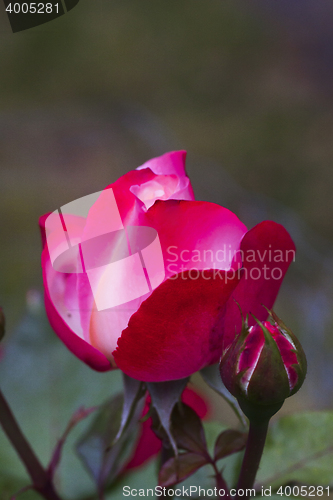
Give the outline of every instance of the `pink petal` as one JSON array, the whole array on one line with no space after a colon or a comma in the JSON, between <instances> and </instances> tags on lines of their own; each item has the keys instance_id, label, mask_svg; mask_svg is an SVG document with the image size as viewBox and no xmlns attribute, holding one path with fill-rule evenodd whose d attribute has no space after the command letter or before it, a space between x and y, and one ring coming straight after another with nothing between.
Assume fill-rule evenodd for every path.
<instances>
[{"instance_id":1,"label":"pink petal","mask_svg":"<svg viewBox=\"0 0 333 500\"><path fill-rule=\"evenodd\" d=\"M139 199L144 203L146 208L148 209L154 204L156 200L163 200L174 199L178 199L177 196L179 183L179 179L175 175L165 176L160 175L153 179L139 185L135 185L130 188L131 192Z\"/></svg>"},{"instance_id":2,"label":"pink petal","mask_svg":"<svg viewBox=\"0 0 333 500\"><path fill-rule=\"evenodd\" d=\"M152 159L140 166L137 170L140 170L148 168L158 175L176 175L179 179L178 187L174 195L169 199L174 199L195 200L193 190L185 169L186 151L173 151L156 158Z\"/></svg>"},{"instance_id":3,"label":"pink petal","mask_svg":"<svg viewBox=\"0 0 333 500\"><path fill-rule=\"evenodd\" d=\"M193 409L201 419L207 418L210 416L211 410L208 400L206 400L203 394L197 392L197 389L193 389L189 387L186 387L182 395L182 401Z\"/></svg>"},{"instance_id":4,"label":"pink petal","mask_svg":"<svg viewBox=\"0 0 333 500\"><path fill-rule=\"evenodd\" d=\"M237 369L237 372L240 373L247 370L252 368L252 370L255 368L263 347L265 343L264 335L261 328L255 326L249 334L246 339L244 348L241 353Z\"/></svg>"},{"instance_id":5,"label":"pink petal","mask_svg":"<svg viewBox=\"0 0 333 500\"><path fill-rule=\"evenodd\" d=\"M46 243L45 223L46 220L51 213L52 212L50 212L43 215L39 218L39 226L41 234L42 243L42 247L43 249Z\"/></svg>"},{"instance_id":6,"label":"pink petal","mask_svg":"<svg viewBox=\"0 0 333 500\"><path fill-rule=\"evenodd\" d=\"M185 166L185 162L187 153L183 150L179 151L174 151L166 153L158 157L149 160L142 165L137 168L137 170L140 170L149 168L154 174L161 175L171 175L175 174L179 177L183 177L186 176Z\"/></svg>"},{"instance_id":7,"label":"pink petal","mask_svg":"<svg viewBox=\"0 0 333 500\"><path fill-rule=\"evenodd\" d=\"M197 201L176 201L170 200L163 202L158 201L147 212L147 224L157 230L162 248L166 272L166 277L170 277L185 270L194 269L216 269L227 270L240 264L240 260L237 256L241 239L246 231L246 226L229 210L213 203Z\"/></svg>"},{"instance_id":8,"label":"pink petal","mask_svg":"<svg viewBox=\"0 0 333 500\"><path fill-rule=\"evenodd\" d=\"M89 338L88 336L89 343L101 352L112 362L113 360L113 352L116 348L118 339L121 335L122 331L126 328L131 317L139 308L144 299L147 298L147 295L122 305L113 307L109 309L98 311L94 304L90 312Z\"/></svg>"},{"instance_id":9,"label":"pink petal","mask_svg":"<svg viewBox=\"0 0 333 500\"><path fill-rule=\"evenodd\" d=\"M112 368L106 357L96 349L90 345L82 338L83 334L80 324L79 311L68 311L65 304L64 299L68 291L67 288L73 288L73 275L55 272L50 262L47 249L44 249L42 256L42 263L44 283L46 312L51 325L58 336L72 353L92 368L98 371L106 371ZM68 294L73 298L73 293Z\"/></svg>"}]
</instances>

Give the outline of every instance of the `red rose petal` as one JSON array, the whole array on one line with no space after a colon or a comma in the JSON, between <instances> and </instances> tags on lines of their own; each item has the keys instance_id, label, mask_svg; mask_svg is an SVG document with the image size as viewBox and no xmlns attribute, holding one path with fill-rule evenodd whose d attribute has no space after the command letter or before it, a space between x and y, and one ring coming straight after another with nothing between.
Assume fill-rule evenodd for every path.
<instances>
[{"instance_id":1,"label":"red rose petal","mask_svg":"<svg viewBox=\"0 0 333 500\"><path fill-rule=\"evenodd\" d=\"M240 332L242 323L238 303L244 316L251 313L263 322L268 316L267 310L263 306L271 309L274 303L286 272L295 255L295 246L289 234L283 226L272 221L264 221L246 233L242 240L240 247L244 257L244 274L232 296L233 300L229 300L227 305L224 342L224 348L233 340L235 332ZM250 326L256 323L250 314L249 319ZM252 263L250 257L254 255L255 259ZM282 255L283 261L277 262Z\"/></svg>"},{"instance_id":2,"label":"red rose petal","mask_svg":"<svg viewBox=\"0 0 333 500\"><path fill-rule=\"evenodd\" d=\"M156 382L184 378L196 372L205 366L218 360L222 350L220 346L222 342L223 330L221 322L224 314L224 306L239 280L238 275L227 273L220 271L221 279L214 275L214 271L210 270L203 273L198 272L198 279L190 279L189 272L178 275L176 279L170 279L160 285L147 300L143 302L138 311L131 317L129 324L118 340L118 347L113 353L116 365L128 375L139 380Z\"/></svg>"}]
</instances>

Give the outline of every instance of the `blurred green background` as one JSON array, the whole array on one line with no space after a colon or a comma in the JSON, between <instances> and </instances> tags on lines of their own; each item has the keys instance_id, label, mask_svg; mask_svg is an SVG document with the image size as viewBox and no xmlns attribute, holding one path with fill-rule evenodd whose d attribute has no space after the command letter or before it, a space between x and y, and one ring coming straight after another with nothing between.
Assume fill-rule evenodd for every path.
<instances>
[{"instance_id":1,"label":"blurred green background","mask_svg":"<svg viewBox=\"0 0 333 500\"><path fill-rule=\"evenodd\" d=\"M331 407L333 392L332 333L333 223L333 37L332 33L333 9L331 2L258 0L248 2L244 0L81 0L75 9L55 21L14 35L1 5L0 33L0 302L7 316L9 342L22 332L21 319L26 310L26 294L29 289L42 290L38 220L39 216L75 199L102 189L121 175L152 157L173 149L187 149L188 169L197 198L218 203L231 209L250 227L264 219L273 219L284 224L296 242L299 254L281 290L276 310L301 338L309 357L309 374L303 391L286 409ZM98 386L97 377L86 370L84 377L93 377ZM57 391L51 381L47 391ZM20 353L19 364L25 356L24 349Z\"/></svg>"}]
</instances>

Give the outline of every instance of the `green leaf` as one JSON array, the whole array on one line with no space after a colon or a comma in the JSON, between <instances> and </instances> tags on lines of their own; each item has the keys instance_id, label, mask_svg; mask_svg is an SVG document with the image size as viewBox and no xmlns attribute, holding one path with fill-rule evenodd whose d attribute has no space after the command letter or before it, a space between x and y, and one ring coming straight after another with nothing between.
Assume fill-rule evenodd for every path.
<instances>
[{"instance_id":1,"label":"green leaf","mask_svg":"<svg viewBox=\"0 0 333 500\"><path fill-rule=\"evenodd\" d=\"M172 486L182 481L190 476L200 468L208 463L207 462L206 458L201 455L194 453L183 453L175 457L170 458L167 462L164 463L160 470L159 477L159 484L164 487Z\"/></svg>"},{"instance_id":2,"label":"green leaf","mask_svg":"<svg viewBox=\"0 0 333 500\"><path fill-rule=\"evenodd\" d=\"M124 391L124 400L121 418L121 423L113 444L118 441L122 435L127 429L134 414L138 403L145 394L146 390L145 384L130 377L123 373Z\"/></svg>"},{"instance_id":3,"label":"green leaf","mask_svg":"<svg viewBox=\"0 0 333 500\"><path fill-rule=\"evenodd\" d=\"M247 422L243 413L235 397L231 395L224 385L221 379L219 371L219 364L217 364L206 367L200 371L200 373L204 380L211 388L225 399L225 400L231 407L242 424L244 428L247 428Z\"/></svg>"},{"instance_id":4,"label":"green leaf","mask_svg":"<svg viewBox=\"0 0 333 500\"><path fill-rule=\"evenodd\" d=\"M171 422L171 416L174 406L180 399L181 395L187 384L189 378L185 378L183 379L165 382L147 383L147 387L151 397L153 405L158 415L162 426L168 437L175 454L177 456L177 446L170 428Z\"/></svg>"},{"instance_id":5,"label":"green leaf","mask_svg":"<svg viewBox=\"0 0 333 500\"><path fill-rule=\"evenodd\" d=\"M230 488L235 487L238 477L241 465L243 455L242 451L238 453L234 453L223 458L220 468L223 466L223 476L227 483ZM205 422L203 423L208 449L211 456L214 456L216 441L221 434L223 432L228 430L225 425L219 422ZM209 470L209 474L211 474L212 470L210 466ZM202 468L201 471L205 471Z\"/></svg>"},{"instance_id":6,"label":"green leaf","mask_svg":"<svg viewBox=\"0 0 333 500\"><path fill-rule=\"evenodd\" d=\"M203 455L207 455L206 441L202 424L200 419L194 410L185 404L184 403L180 403L174 407L171 418L171 431L177 445L177 449L182 449L191 452Z\"/></svg>"},{"instance_id":7,"label":"green leaf","mask_svg":"<svg viewBox=\"0 0 333 500\"><path fill-rule=\"evenodd\" d=\"M102 493L105 487L111 484L127 463L133 451L136 441L138 427L137 423L142 410L139 405L134 412L132 419L126 430L122 434L120 438L115 442L115 438L117 435L120 427L124 400L123 395L119 394L103 405L99 411L92 424L79 441L77 445L77 451L81 459L94 479L99 493ZM114 442L110 448L109 442Z\"/></svg>"},{"instance_id":8,"label":"green leaf","mask_svg":"<svg viewBox=\"0 0 333 500\"><path fill-rule=\"evenodd\" d=\"M233 429L229 429L224 431L220 434L216 440L215 445L214 454L215 460L221 459L231 454L235 453L244 449L246 445L247 438L247 434Z\"/></svg>"},{"instance_id":9,"label":"green leaf","mask_svg":"<svg viewBox=\"0 0 333 500\"><path fill-rule=\"evenodd\" d=\"M324 411L320 412L307 412L283 417L271 425L257 478L257 483L275 487L291 481L297 481L304 484L327 486L332 484L333 442L333 411Z\"/></svg>"},{"instance_id":10,"label":"green leaf","mask_svg":"<svg viewBox=\"0 0 333 500\"><path fill-rule=\"evenodd\" d=\"M191 486L197 486L197 492L192 494L193 497L198 496L199 488L208 489L214 488L216 485L214 477L214 472L212 467L210 464L206 464L201 466L186 479L182 480L181 487L188 488ZM225 457L222 462L223 468L223 476L229 487L235 487L241 465L242 453L235 453ZM216 440L221 433L221 432L226 430L225 426L218 422L203 422L204 429L208 450L211 456L213 455Z\"/></svg>"}]
</instances>

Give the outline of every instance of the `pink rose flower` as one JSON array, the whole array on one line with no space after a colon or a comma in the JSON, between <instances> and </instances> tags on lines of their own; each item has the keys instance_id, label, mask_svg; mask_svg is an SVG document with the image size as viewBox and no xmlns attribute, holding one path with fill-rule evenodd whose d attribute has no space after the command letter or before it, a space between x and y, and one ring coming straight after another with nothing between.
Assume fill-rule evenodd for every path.
<instances>
[{"instance_id":1,"label":"pink rose flower","mask_svg":"<svg viewBox=\"0 0 333 500\"><path fill-rule=\"evenodd\" d=\"M266 320L267 312L264 306L271 309L290 262L294 259L295 247L287 231L280 225L271 221L262 222L249 231L232 212L216 204L194 200L192 188L185 171L185 151L169 153L149 161L137 169L128 173L103 190L83 217L62 206L61 223L58 214L45 215L40 219L44 244L42 260L46 310L50 323L59 337L74 354L94 369L103 371L118 367L131 377L144 381L163 381L184 378L206 366L218 362L223 348L230 344L241 327L241 318L236 300L245 314L252 312L260 320Z\"/></svg>"}]
</instances>

